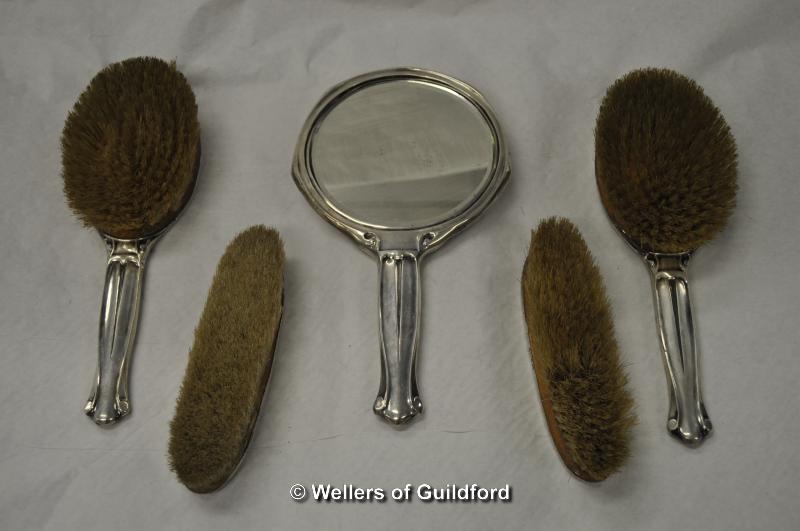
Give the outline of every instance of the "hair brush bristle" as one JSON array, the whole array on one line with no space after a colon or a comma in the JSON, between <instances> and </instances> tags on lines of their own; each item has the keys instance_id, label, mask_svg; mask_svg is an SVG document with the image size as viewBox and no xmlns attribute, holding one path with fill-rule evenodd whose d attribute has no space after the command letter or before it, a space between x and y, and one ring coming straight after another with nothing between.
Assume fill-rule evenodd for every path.
<instances>
[{"instance_id":1,"label":"hair brush bristle","mask_svg":"<svg viewBox=\"0 0 800 531\"><path fill-rule=\"evenodd\" d=\"M67 118L61 139L64 189L70 207L85 224L117 238L130 239L151 235L166 226L177 214L187 200L193 186L199 157L199 127L194 93L183 75L176 69L175 65L156 58L140 57L109 65L95 76L81 95Z\"/></svg>"},{"instance_id":2,"label":"hair brush bristle","mask_svg":"<svg viewBox=\"0 0 800 531\"><path fill-rule=\"evenodd\" d=\"M622 368L610 309L601 275L578 229L566 219L551 218L542 222L533 234L522 277L522 294L532 358L543 407L554 443L566 466L582 480L601 481L620 468L629 454L631 429L635 421L633 401L627 388L627 377Z\"/></svg>"},{"instance_id":3,"label":"hair brush bristle","mask_svg":"<svg viewBox=\"0 0 800 531\"><path fill-rule=\"evenodd\" d=\"M254 427L270 372L282 313L284 254L282 243L277 231L261 226L254 226L239 234L228 246L218 266L195 337L170 429L169 456L170 467L191 491L208 492L218 489L233 475L245 451Z\"/></svg>"},{"instance_id":4,"label":"hair brush bristle","mask_svg":"<svg viewBox=\"0 0 800 531\"><path fill-rule=\"evenodd\" d=\"M600 108L595 133L595 172L601 199L611 219L637 247L645 251L672 253L692 251L707 242L723 229L734 207L737 188L737 158L735 142L730 130L719 110L695 82L671 70L650 68L630 72L610 86Z\"/></svg>"}]
</instances>

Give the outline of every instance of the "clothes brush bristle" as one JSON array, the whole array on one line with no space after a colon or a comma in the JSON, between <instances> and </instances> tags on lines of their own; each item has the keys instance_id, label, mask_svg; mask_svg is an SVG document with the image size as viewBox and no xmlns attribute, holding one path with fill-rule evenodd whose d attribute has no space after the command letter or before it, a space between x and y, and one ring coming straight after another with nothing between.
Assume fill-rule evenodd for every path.
<instances>
[{"instance_id":1,"label":"clothes brush bristle","mask_svg":"<svg viewBox=\"0 0 800 531\"><path fill-rule=\"evenodd\" d=\"M232 476L244 454L259 412L266 384L270 374L283 307L283 273L285 260L282 242L277 232L262 226L254 226L238 235L229 245L219 263L195 336L177 403L175 414L170 426L169 463L181 482L194 492L210 492L219 488Z\"/></svg>"},{"instance_id":2,"label":"clothes brush bristle","mask_svg":"<svg viewBox=\"0 0 800 531\"><path fill-rule=\"evenodd\" d=\"M533 233L522 277L523 306L529 336L532 359L543 407L554 442L566 466L580 478L590 481L601 481L619 469L629 456L632 426L635 422L632 398L627 388L627 377L622 366L610 307L601 275L578 229L566 219L552 218L543 221Z\"/></svg>"}]
</instances>

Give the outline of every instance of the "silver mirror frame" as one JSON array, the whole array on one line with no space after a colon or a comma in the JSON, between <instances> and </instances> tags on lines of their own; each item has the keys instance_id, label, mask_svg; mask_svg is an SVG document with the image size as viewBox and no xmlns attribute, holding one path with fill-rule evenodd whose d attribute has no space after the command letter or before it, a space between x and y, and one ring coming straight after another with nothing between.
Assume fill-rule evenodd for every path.
<instances>
[{"instance_id":1,"label":"silver mirror frame","mask_svg":"<svg viewBox=\"0 0 800 531\"><path fill-rule=\"evenodd\" d=\"M295 150L292 171L295 182L312 207L329 222L354 239L365 252L378 254L379 263L381 363L382 367L379 391L373 407L374 412L392 424L405 424L423 410L416 379L416 362L419 340L421 299L420 262L423 256L435 250L474 221L488 206L507 182L511 169L506 143L495 114L481 93L464 82L443 74L425 69L403 67L367 73L342 82L326 93L313 109L302 128ZM408 79L440 85L456 93L474 106L484 118L493 135L493 163L482 189L461 210L450 213L446 218L428 225L408 228L391 228L365 224L337 208L323 192L312 171L311 148L315 132L328 111L349 95L370 84Z\"/></svg>"}]
</instances>

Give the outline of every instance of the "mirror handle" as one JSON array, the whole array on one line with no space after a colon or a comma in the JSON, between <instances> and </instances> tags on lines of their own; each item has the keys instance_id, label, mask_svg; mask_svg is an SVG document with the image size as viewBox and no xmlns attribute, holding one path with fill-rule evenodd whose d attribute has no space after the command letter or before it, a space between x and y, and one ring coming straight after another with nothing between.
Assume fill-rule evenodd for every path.
<instances>
[{"instance_id":1,"label":"mirror handle","mask_svg":"<svg viewBox=\"0 0 800 531\"><path fill-rule=\"evenodd\" d=\"M381 358L381 383L373 409L375 413L387 421L396 425L405 424L423 410L416 381L416 355L418 351L421 298L420 284L419 251L379 251L379 284L380 302L379 307Z\"/></svg>"}]
</instances>

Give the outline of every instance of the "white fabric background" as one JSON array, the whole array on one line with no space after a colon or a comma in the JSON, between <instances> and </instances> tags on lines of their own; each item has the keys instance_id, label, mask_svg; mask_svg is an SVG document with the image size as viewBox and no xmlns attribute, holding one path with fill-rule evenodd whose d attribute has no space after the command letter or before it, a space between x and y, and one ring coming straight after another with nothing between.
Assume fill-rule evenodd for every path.
<instances>
[{"instance_id":1,"label":"white fabric background","mask_svg":"<svg viewBox=\"0 0 800 531\"><path fill-rule=\"evenodd\" d=\"M0 2L0 529L672 529L799 529L797 485L800 480L798 318L800 311L797 156L800 139L800 4L796 1L526 2L474 1L178 1L162 2ZM423 341L418 375L427 412L407 430L395 431L370 412L379 379L376 265L308 207L289 175L292 150L306 113L331 85L362 72L399 65L425 66L462 78L483 92L497 111L511 148L514 171L509 186L481 220L424 263ZM646 65L671 66L698 80L722 110L739 142L741 187L738 207L728 230L694 257L691 268L705 395L716 433L701 448L689 451L666 434L666 385L656 339L647 270L613 231L598 200L593 173L593 125L604 88L630 69ZM61 187L59 138L66 114L91 77L108 62L144 54L176 59L198 96L204 157L196 194L181 220L156 247L149 263L137 346L131 370L133 415L108 431L94 426L81 412L96 362L97 321L104 271L104 247L94 232L81 228L64 203ZM518 284L531 228L549 215L568 216L580 227L604 274L639 416L632 459L624 471L598 486L572 479L556 455L545 425L530 365ZM285 314L272 379L249 453L236 479L219 493L199 497L177 483L165 461L168 427L192 338L214 270L226 244L238 231L258 222L277 227L285 239L288 261ZM389 489L407 483L513 485L511 504L297 504L287 494L294 482L348 483Z\"/></svg>"}]
</instances>

